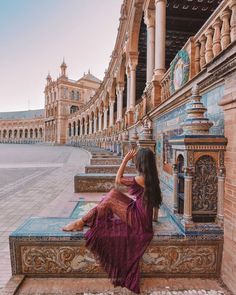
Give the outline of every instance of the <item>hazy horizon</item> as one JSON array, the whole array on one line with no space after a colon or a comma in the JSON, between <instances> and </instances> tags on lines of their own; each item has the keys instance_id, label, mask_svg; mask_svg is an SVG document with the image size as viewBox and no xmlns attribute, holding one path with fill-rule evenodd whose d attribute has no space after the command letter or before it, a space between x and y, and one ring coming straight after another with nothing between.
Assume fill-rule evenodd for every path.
<instances>
[{"instance_id":1,"label":"hazy horizon","mask_svg":"<svg viewBox=\"0 0 236 295\"><path fill-rule=\"evenodd\" d=\"M0 0L0 91L0 112L13 111L17 111L39 109L44 107L44 89L48 72L49 72L54 80L58 77L60 70L60 65L64 57L68 67L67 72L70 79L78 80L86 72L90 69L91 73L102 81L105 70L108 66L111 54L115 44L122 0L66 0Z\"/></svg>"}]
</instances>

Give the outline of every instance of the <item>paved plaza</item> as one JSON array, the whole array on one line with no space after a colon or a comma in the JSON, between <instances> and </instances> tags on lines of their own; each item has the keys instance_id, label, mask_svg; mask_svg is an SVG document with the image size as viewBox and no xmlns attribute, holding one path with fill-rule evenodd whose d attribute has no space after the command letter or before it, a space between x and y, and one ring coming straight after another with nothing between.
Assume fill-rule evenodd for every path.
<instances>
[{"instance_id":1,"label":"paved plaza","mask_svg":"<svg viewBox=\"0 0 236 295\"><path fill-rule=\"evenodd\" d=\"M23 281L23 276L15 276L8 282L11 276L10 260L8 240L9 234L25 221L29 216L68 216L74 206L78 200L76 195L73 191L73 179L75 174L84 171L84 167L89 161L89 155L86 151L76 148L64 146L28 145L1 144L0 147L0 293L9 295L14 294L22 295L45 294L55 295L60 294L66 295L91 294L132 294L124 289L114 288L107 279L95 278L97 279L67 278L29 278ZM155 279L142 279L142 289L146 291L141 294L166 295L223 295L230 294L221 283L215 280L197 279L165 279L155 278ZM15 293L16 288L22 280L21 288ZM94 201L97 195L91 194L87 197L92 197Z\"/></svg>"},{"instance_id":2,"label":"paved plaza","mask_svg":"<svg viewBox=\"0 0 236 295\"><path fill-rule=\"evenodd\" d=\"M69 189L68 194L69 198L73 192L73 176L78 172L82 171L89 158L88 153L72 147L37 145L24 145L0 144L0 288L4 286L11 276L8 235L26 220L29 216L36 216L44 210L46 210L48 205L55 200L62 194L66 197L67 195L64 191Z\"/></svg>"}]
</instances>

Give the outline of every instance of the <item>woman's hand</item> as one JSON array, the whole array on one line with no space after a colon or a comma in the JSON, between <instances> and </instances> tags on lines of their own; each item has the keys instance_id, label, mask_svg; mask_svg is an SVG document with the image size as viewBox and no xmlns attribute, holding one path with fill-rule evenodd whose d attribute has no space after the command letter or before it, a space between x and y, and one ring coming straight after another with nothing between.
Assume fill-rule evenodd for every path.
<instances>
[{"instance_id":1,"label":"woman's hand","mask_svg":"<svg viewBox=\"0 0 236 295\"><path fill-rule=\"evenodd\" d=\"M132 159L136 156L137 152L135 149L133 149L129 151L125 156L123 160L123 161L127 162Z\"/></svg>"}]
</instances>

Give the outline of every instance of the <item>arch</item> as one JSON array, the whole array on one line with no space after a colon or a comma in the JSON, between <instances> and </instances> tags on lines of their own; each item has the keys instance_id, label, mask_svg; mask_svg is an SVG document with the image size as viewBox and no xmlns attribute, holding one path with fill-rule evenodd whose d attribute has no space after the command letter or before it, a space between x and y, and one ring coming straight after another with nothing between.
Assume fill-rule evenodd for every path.
<instances>
[{"instance_id":1,"label":"arch","mask_svg":"<svg viewBox=\"0 0 236 295\"><path fill-rule=\"evenodd\" d=\"M76 122L74 120L73 125L73 136L76 136Z\"/></svg>"},{"instance_id":2,"label":"arch","mask_svg":"<svg viewBox=\"0 0 236 295\"><path fill-rule=\"evenodd\" d=\"M24 136L26 138L28 138L28 129L25 129Z\"/></svg>"},{"instance_id":3,"label":"arch","mask_svg":"<svg viewBox=\"0 0 236 295\"><path fill-rule=\"evenodd\" d=\"M74 105L73 104L70 108L70 114L77 112L79 109L79 107Z\"/></svg>"},{"instance_id":4,"label":"arch","mask_svg":"<svg viewBox=\"0 0 236 295\"><path fill-rule=\"evenodd\" d=\"M17 138L18 130L16 128L14 131L14 138L16 139Z\"/></svg>"},{"instance_id":5,"label":"arch","mask_svg":"<svg viewBox=\"0 0 236 295\"><path fill-rule=\"evenodd\" d=\"M30 138L33 138L33 129L31 127L30 132Z\"/></svg>"},{"instance_id":6,"label":"arch","mask_svg":"<svg viewBox=\"0 0 236 295\"><path fill-rule=\"evenodd\" d=\"M94 131L94 122L95 118L94 111L92 111L90 116L91 122L92 120L91 127L91 132L93 135Z\"/></svg>"},{"instance_id":7,"label":"arch","mask_svg":"<svg viewBox=\"0 0 236 295\"><path fill-rule=\"evenodd\" d=\"M87 114L85 119L86 125L86 134L89 134L89 115Z\"/></svg>"},{"instance_id":8,"label":"arch","mask_svg":"<svg viewBox=\"0 0 236 295\"><path fill-rule=\"evenodd\" d=\"M73 89L71 92L71 99L74 100L75 98L75 93Z\"/></svg>"},{"instance_id":9,"label":"arch","mask_svg":"<svg viewBox=\"0 0 236 295\"><path fill-rule=\"evenodd\" d=\"M70 138L72 133L71 130L72 132L71 127L71 123L69 123L68 129L69 133L69 136Z\"/></svg>"},{"instance_id":10,"label":"arch","mask_svg":"<svg viewBox=\"0 0 236 295\"><path fill-rule=\"evenodd\" d=\"M81 125L80 127L81 123L79 119L77 122L77 133L78 137L80 135Z\"/></svg>"},{"instance_id":11,"label":"arch","mask_svg":"<svg viewBox=\"0 0 236 295\"><path fill-rule=\"evenodd\" d=\"M138 41L141 23L143 16L143 8L142 8L144 0L140 0L139 1L134 7L134 11L133 15L131 19L131 23L129 41L129 51L132 52L138 52Z\"/></svg>"},{"instance_id":12,"label":"arch","mask_svg":"<svg viewBox=\"0 0 236 295\"><path fill-rule=\"evenodd\" d=\"M85 119L83 116L82 121L82 135L86 134L85 133Z\"/></svg>"},{"instance_id":13,"label":"arch","mask_svg":"<svg viewBox=\"0 0 236 295\"><path fill-rule=\"evenodd\" d=\"M12 132L11 128L8 132L8 138L10 139L12 136Z\"/></svg>"},{"instance_id":14,"label":"arch","mask_svg":"<svg viewBox=\"0 0 236 295\"><path fill-rule=\"evenodd\" d=\"M35 137L36 138L38 138L38 129L36 127L34 131Z\"/></svg>"},{"instance_id":15,"label":"arch","mask_svg":"<svg viewBox=\"0 0 236 295\"><path fill-rule=\"evenodd\" d=\"M7 136L7 130L5 128L3 131L3 138L5 139Z\"/></svg>"},{"instance_id":16,"label":"arch","mask_svg":"<svg viewBox=\"0 0 236 295\"><path fill-rule=\"evenodd\" d=\"M20 129L19 132L19 138L21 139L23 136L23 129Z\"/></svg>"},{"instance_id":17,"label":"arch","mask_svg":"<svg viewBox=\"0 0 236 295\"><path fill-rule=\"evenodd\" d=\"M182 154L179 154L176 161L177 165L178 175L178 184L177 193L178 199L177 197L178 203L178 212L179 214L183 214L184 212L184 169L184 158Z\"/></svg>"},{"instance_id":18,"label":"arch","mask_svg":"<svg viewBox=\"0 0 236 295\"><path fill-rule=\"evenodd\" d=\"M39 137L42 138L43 138L43 129L41 128L39 128Z\"/></svg>"}]
</instances>

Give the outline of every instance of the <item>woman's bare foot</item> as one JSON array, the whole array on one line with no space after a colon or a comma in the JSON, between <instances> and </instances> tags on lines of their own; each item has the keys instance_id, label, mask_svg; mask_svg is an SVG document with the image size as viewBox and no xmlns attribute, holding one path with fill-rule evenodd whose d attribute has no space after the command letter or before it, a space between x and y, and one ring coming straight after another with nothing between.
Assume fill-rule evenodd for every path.
<instances>
[{"instance_id":1,"label":"woman's bare foot","mask_svg":"<svg viewBox=\"0 0 236 295\"><path fill-rule=\"evenodd\" d=\"M65 231L82 231L84 226L84 223L82 219L79 219L67 225L62 228L64 232Z\"/></svg>"}]
</instances>

